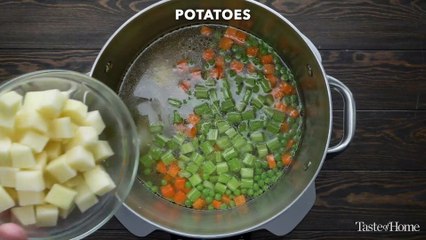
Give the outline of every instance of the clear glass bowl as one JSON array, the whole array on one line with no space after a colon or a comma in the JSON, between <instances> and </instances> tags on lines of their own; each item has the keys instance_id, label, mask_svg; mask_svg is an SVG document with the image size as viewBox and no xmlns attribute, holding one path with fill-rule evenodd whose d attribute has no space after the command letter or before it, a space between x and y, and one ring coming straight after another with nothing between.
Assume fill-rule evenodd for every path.
<instances>
[{"instance_id":1,"label":"clear glass bowl","mask_svg":"<svg viewBox=\"0 0 426 240\"><path fill-rule=\"evenodd\" d=\"M124 201L129 193L135 178L138 169L139 145L139 140L134 122L130 114L128 109L118 96L108 87L99 81L84 74L71 71L59 70L48 70L30 73L23 75L4 83L0 87L0 94L13 90L23 95L29 91L38 91L52 89L57 89L70 93L70 98L82 101L89 107L89 111L95 110L99 110L105 123L106 127L99 139L108 141L114 152L114 156L110 157L102 164L112 178L117 187L112 191L99 198L99 202L83 214L76 208L68 218L64 220L59 218L57 226L45 228L30 226L25 227L28 236L33 239L80 239L87 236L95 231L103 225L113 216ZM0 224L11 221L9 214L0 214Z\"/></svg>"}]
</instances>

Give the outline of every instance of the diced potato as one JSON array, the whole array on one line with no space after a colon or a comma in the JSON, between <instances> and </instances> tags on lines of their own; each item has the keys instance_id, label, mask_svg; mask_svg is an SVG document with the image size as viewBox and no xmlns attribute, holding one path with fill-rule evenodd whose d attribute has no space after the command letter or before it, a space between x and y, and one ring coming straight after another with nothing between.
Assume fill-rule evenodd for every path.
<instances>
[{"instance_id":1,"label":"diced potato","mask_svg":"<svg viewBox=\"0 0 426 240\"><path fill-rule=\"evenodd\" d=\"M16 190L19 191L43 191L45 188L45 184L43 176L43 172L38 170L32 170L30 171L18 171L16 174Z\"/></svg>"},{"instance_id":2,"label":"diced potato","mask_svg":"<svg viewBox=\"0 0 426 240\"><path fill-rule=\"evenodd\" d=\"M27 146L31 148L34 152L39 153L43 150L49 140L49 139L47 136L37 133L33 131L29 131L25 133L24 134L19 142L20 143Z\"/></svg>"},{"instance_id":3,"label":"diced potato","mask_svg":"<svg viewBox=\"0 0 426 240\"><path fill-rule=\"evenodd\" d=\"M1 185L0 188L0 213L15 206L15 203L13 199L6 191Z\"/></svg>"},{"instance_id":4,"label":"diced potato","mask_svg":"<svg viewBox=\"0 0 426 240\"><path fill-rule=\"evenodd\" d=\"M90 147L91 152L92 151L95 161L98 162L102 161L114 155L114 153L109 144L107 141L104 141L100 140L94 145Z\"/></svg>"},{"instance_id":5,"label":"diced potato","mask_svg":"<svg viewBox=\"0 0 426 240\"><path fill-rule=\"evenodd\" d=\"M82 146L76 146L66 152L66 160L69 165L76 170L79 171L83 172L93 168L95 165L95 161L92 153Z\"/></svg>"},{"instance_id":6,"label":"diced potato","mask_svg":"<svg viewBox=\"0 0 426 240\"><path fill-rule=\"evenodd\" d=\"M19 205L22 206L35 205L42 204L44 201L45 195L44 191L37 192L31 191L17 191Z\"/></svg>"},{"instance_id":7,"label":"diced potato","mask_svg":"<svg viewBox=\"0 0 426 240\"><path fill-rule=\"evenodd\" d=\"M36 206L35 213L36 211L36 225L40 227L52 227L57 225L58 218L59 214L59 209L55 206L47 204L45 205L40 205Z\"/></svg>"},{"instance_id":8,"label":"diced potato","mask_svg":"<svg viewBox=\"0 0 426 240\"><path fill-rule=\"evenodd\" d=\"M84 184L86 184L84 179L82 175L80 174L78 174L78 175L70 179L64 183L62 184L65 186L70 188L74 188L79 185Z\"/></svg>"},{"instance_id":9,"label":"diced potato","mask_svg":"<svg viewBox=\"0 0 426 240\"><path fill-rule=\"evenodd\" d=\"M47 118L55 118L59 116L64 106L66 101L68 98L57 89L53 89L51 90L39 91L27 92L25 96L24 101L23 107L27 109L32 109L37 111L43 116Z\"/></svg>"},{"instance_id":10,"label":"diced potato","mask_svg":"<svg viewBox=\"0 0 426 240\"><path fill-rule=\"evenodd\" d=\"M76 170L74 169L67 163L65 155L62 155L52 161L47 165L45 170L52 176L60 183L62 183L76 176L77 174Z\"/></svg>"},{"instance_id":11,"label":"diced potato","mask_svg":"<svg viewBox=\"0 0 426 240\"><path fill-rule=\"evenodd\" d=\"M85 120L84 123L85 126L90 126L95 128L98 135L100 135L103 131L105 128L105 124L103 120L99 111L98 110L94 111L88 112Z\"/></svg>"},{"instance_id":12,"label":"diced potato","mask_svg":"<svg viewBox=\"0 0 426 240\"><path fill-rule=\"evenodd\" d=\"M6 191L14 201L16 203L18 202L18 198L17 191L13 188L6 187L4 188Z\"/></svg>"},{"instance_id":13,"label":"diced potato","mask_svg":"<svg viewBox=\"0 0 426 240\"><path fill-rule=\"evenodd\" d=\"M103 169L99 166L96 166L96 167L84 173L83 175L87 185L92 191L94 193L99 196L101 196L107 193L112 190L116 187L109 174Z\"/></svg>"},{"instance_id":14,"label":"diced potato","mask_svg":"<svg viewBox=\"0 0 426 240\"><path fill-rule=\"evenodd\" d=\"M4 187L6 187L15 188L16 184L16 174L19 170L18 168L6 167L0 167L0 185Z\"/></svg>"},{"instance_id":15,"label":"diced potato","mask_svg":"<svg viewBox=\"0 0 426 240\"><path fill-rule=\"evenodd\" d=\"M28 170L39 170L44 171L45 168L47 163L47 155L44 151L40 153L35 155L36 165L33 167Z\"/></svg>"},{"instance_id":16,"label":"diced potato","mask_svg":"<svg viewBox=\"0 0 426 240\"><path fill-rule=\"evenodd\" d=\"M45 185L46 189L51 189L56 182L57 184L57 180L47 172L45 172L44 177Z\"/></svg>"},{"instance_id":17,"label":"diced potato","mask_svg":"<svg viewBox=\"0 0 426 240\"><path fill-rule=\"evenodd\" d=\"M69 139L73 137L74 133L71 118L67 117L62 117L64 118L58 118L53 120L50 126L50 137L54 139Z\"/></svg>"},{"instance_id":18,"label":"diced potato","mask_svg":"<svg viewBox=\"0 0 426 240\"><path fill-rule=\"evenodd\" d=\"M47 120L43 118L41 114L34 110L26 109L22 109L16 114L15 123L15 128L19 130L34 130L44 134L47 134L48 128L48 124Z\"/></svg>"},{"instance_id":19,"label":"diced potato","mask_svg":"<svg viewBox=\"0 0 426 240\"><path fill-rule=\"evenodd\" d=\"M10 150L10 154L12 162L12 166L16 168L30 168L35 166L36 164L35 158L30 147L17 143L13 143L11 146Z\"/></svg>"},{"instance_id":20,"label":"diced potato","mask_svg":"<svg viewBox=\"0 0 426 240\"><path fill-rule=\"evenodd\" d=\"M91 127L83 126L82 127L78 127L76 131L75 130L75 135L74 137L67 146L68 150L74 147L79 145L83 146L88 147L95 145L98 141L98 135L95 128Z\"/></svg>"},{"instance_id":21,"label":"diced potato","mask_svg":"<svg viewBox=\"0 0 426 240\"><path fill-rule=\"evenodd\" d=\"M64 117L69 117L73 120L72 121L78 124L83 124L88 112L88 108L83 102L71 99L68 99L65 103L65 104L62 110L61 116Z\"/></svg>"},{"instance_id":22,"label":"diced potato","mask_svg":"<svg viewBox=\"0 0 426 240\"><path fill-rule=\"evenodd\" d=\"M54 184L53 186L48 193L45 199L45 201L58 207L62 209L68 209L72 206L74 199L77 194L75 190L65 187L59 184Z\"/></svg>"},{"instance_id":23,"label":"diced potato","mask_svg":"<svg viewBox=\"0 0 426 240\"><path fill-rule=\"evenodd\" d=\"M63 209L59 208L59 216L63 219L69 218L68 217L74 210L76 206L74 203L73 203L69 209Z\"/></svg>"},{"instance_id":24,"label":"diced potato","mask_svg":"<svg viewBox=\"0 0 426 240\"><path fill-rule=\"evenodd\" d=\"M23 225L31 225L36 223L35 213L34 208L34 206L26 206L22 207L16 207L11 209L12 215Z\"/></svg>"},{"instance_id":25,"label":"diced potato","mask_svg":"<svg viewBox=\"0 0 426 240\"><path fill-rule=\"evenodd\" d=\"M19 111L22 105L22 101L23 97L21 95L14 91L10 91L0 96L0 113L6 114L8 115L12 115L16 114L17 111Z\"/></svg>"},{"instance_id":26,"label":"diced potato","mask_svg":"<svg viewBox=\"0 0 426 240\"><path fill-rule=\"evenodd\" d=\"M61 142L55 141L49 141L45 147L44 151L46 152L48 160L52 160L57 158L58 157L62 154L62 146Z\"/></svg>"},{"instance_id":27,"label":"diced potato","mask_svg":"<svg viewBox=\"0 0 426 240\"><path fill-rule=\"evenodd\" d=\"M0 127L1 127L9 131L13 129L15 124L15 119L14 115L4 114L5 113L0 113Z\"/></svg>"},{"instance_id":28,"label":"diced potato","mask_svg":"<svg viewBox=\"0 0 426 240\"><path fill-rule=\"evenodd\" d=\"M12 142L9 137L2 137L4 136L0 137L0 166L10 166L12 165L10 155L10 150Z\"/></svg>"},{"instance_id":29,"label":"diced potato","mask_svg":"<svg viewBox=\"0 0 426 240\"><path fill-rule=\"evenodd\" d=\"M77 195L74 200L77 206L81 212L85 212L85 211L93 206L97 203L98 203L98 200L96 196L84 182L82 183L84 184L80 184L74 189L77 191Z\"/></svg>"}]
</instances>

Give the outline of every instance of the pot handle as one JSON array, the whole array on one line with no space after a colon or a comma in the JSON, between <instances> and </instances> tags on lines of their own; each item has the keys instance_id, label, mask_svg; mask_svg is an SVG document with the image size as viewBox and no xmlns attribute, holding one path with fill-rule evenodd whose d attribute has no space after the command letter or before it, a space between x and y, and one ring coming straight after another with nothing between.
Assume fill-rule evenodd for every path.
<instances>
[{"instance_id":1,"label":"pot handle","mask_svg":"<svg viewBox=\"0 0 426 240\"><path fill-rule=\"evenodd\" d=\"M328 82L332 89L336 90L343 97L344 103L344 117L343 136L340 142L334 146L328 147L327 153L334 153L339 152L345 149L350 143L354 135L356 126L356 107L354 98L352 93L348 87L340 81L335 78L331 76L327 75Z\"/></svg>"}]
</instances>

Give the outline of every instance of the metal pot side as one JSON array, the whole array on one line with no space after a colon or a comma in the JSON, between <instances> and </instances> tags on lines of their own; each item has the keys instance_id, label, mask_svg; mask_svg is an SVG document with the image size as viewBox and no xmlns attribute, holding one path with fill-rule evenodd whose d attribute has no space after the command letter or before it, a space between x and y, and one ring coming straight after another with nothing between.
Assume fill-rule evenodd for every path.
<instances>
[{"instance_id":1,"label":"metal pot side","mask_svg":"<svg viewBox=\"0 0 426 240\"><path fill-rule=\"evenodd\" d=\"M277 52L283 57L295 74L304 104L305 128L297 158L288 174L284 177L267 192L244 206L224 211L199 211L186 208L173 204L156 196L143 186L141 182L136 181L126 202L126 207L142 219L164 230L180 235L199 238L223 237L235 235L255 229L273 219L293 204L313 182L320 169L326 154L329 143L332 122L331 111L331 98L328 83L322 66L299 31L287 20L273 10L257 2L248 0L216 0L212 1L204 0L168 0L159 2L145 9L130 19L118 29L105 45L94 64L91 75L109 85L114 90L119 91L122 79L127 69L140 52L156 39L166 33L188 25L207 23L230 25L247 31L259 37L272 45ZM199 8L220 9L250 9L251 21L197 21L175 20L175 9L188 9L195 9Z\"/></svg>"}]
</instances>

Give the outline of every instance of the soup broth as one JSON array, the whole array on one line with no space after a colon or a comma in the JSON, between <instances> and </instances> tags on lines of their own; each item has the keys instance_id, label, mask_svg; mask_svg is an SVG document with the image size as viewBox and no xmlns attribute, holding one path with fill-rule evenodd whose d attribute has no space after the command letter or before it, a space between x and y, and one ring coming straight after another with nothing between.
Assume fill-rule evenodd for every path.
<instances>
[{"instance_id":1,"label":"soup broth","mask_svg":"<svg viewBox=\"0 0 426 240\"><path fill-rule=\"evenodd\" d=\"M141 53L129 69L124 79L120 92L121 98L130 106L138 126L142 144L140 172L139 177L151 191L168 200L180 205L197 209L225 209L241 205L267 191L289 168L295 157L301 137L303 125L303 108L292 72L274 50L265 42L255 36L232 27L217 25L199 25L182 28L164 36L153 43Z\"/></svg>"}]
</instances>

